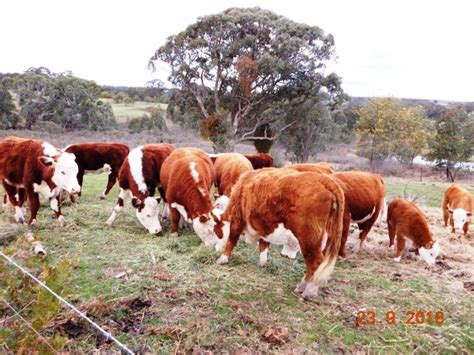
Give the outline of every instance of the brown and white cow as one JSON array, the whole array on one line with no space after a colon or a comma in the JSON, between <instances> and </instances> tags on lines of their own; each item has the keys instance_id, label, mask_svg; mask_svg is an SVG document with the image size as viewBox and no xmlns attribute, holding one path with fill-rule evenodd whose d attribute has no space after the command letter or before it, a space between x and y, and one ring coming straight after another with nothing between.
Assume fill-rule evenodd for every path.
<instances>
[{"instance_id":1,"label":"brown and white cow","mask_svg":"<svg viewBox=\"0 0 474 355\"><path fill-rule=\"evenodd\" d=\"M474 197L468 190L456 184L453 184L445 191L442 206L444 223L446 227L450 223L452 228L452 232L456 234L456 230L464 230L464 236L466 236L469 229L469 225L472 219L472 215L474 212Z\"/></svg>"},{"instance_id":2,"label":"brown and white cow","mask_svg":"<svg viewBox=\"0 0 474 355\"><path fill-rule=\"evenodd\" d=\"M173 151L163 165L160 176L161 183L165 192L166 200L171 214L172 220L171 235L175 238L178 234L179 221L181 216L187 223L192 223L194 231L206 245L209 245L209 241L213 236L213 230L215 222L217 218L213 212L213 208L210 197L210 189L215 177L214 167L208 154L201 150L196 148L180 148Z\"/></svg>"},{"instance_id":3,"label":"brown and white cow","mask_svg":"<svg viewBox=\"0 0 474 355\"><path fill-rule=\"evenodd\" d=\"M306 274L296 289L307 300L317 295L319 287L324 285L332 272L339 252L342 230L342 220L344 208L344 195L337 183L329 176L307 172L298 172L288 169L264 169L243 174L232 191L229 204L215 228L216 238L216 249L221 250L225 245L225 251L218 260L219 265L228 263L230 255L241 235L249 242L258 242L266 251L269 244L287 245L296 243L301 250L307 267Z\"/></svg>"},{"instance_id":4,"label":"brown and white cow","mask_svg":"<svg viewBox=\"0 0 474 355\"><path fill-rule=\"evenodd\" d=\"M100 196L101 199L105 199L107 195L114 185L117 179L121 165L129 153L129 149L127 145L116 143L79 143L70 145L63 149L63 151L75 154L79 170L77 178L80 186L82 187L85 171L95 171L100 169L104 169L109 174L107 186Z\"/></svg>"},{"instance_id":5,"label":"brown and white cow","mask_svg":"<svg viewBox=\"0 0 474 355\"><path fill-rule=\"evenodd\" d=\"M339 255L345 258L345 245L348 237L351 220L358 225L360 232L359 237L360 241L359 245L355 244L354 251L357 252L362 248L364 240L381 213L383 213L385 202L385 189L383 180L380 175L366 172L356 171L348 171L346 172L337 172L331 175L343 190L345 197L344 225L341 243L341 249Z\"/></svg>"},{"instance_id":6,"label":"brown and white cow","mask_svg":"<svg viewBox=\"0 0 474 355\"><path fill-rule=\"evenodd\" d=\"M436 258L440 252L440 246L438 241L434 241L425 215L415 204L409 201L401 199L394 199L388 206L387 219L390 247L394 245L395 235L397 239L397 251L394 260L399 263L405 247L405 238L411 239L416 250L416 255L418 255L429 265L434 265Z\"/></svg>"},{"instance_id":7,"label":"brown and white cow","mask_svg":"<svg viewBox=\"0 0 474 355\"><path fill-rule=\"evenodd\" d=\"M244 155L251 163L254 169L260 169L264 168L273 167L273 162L274 164L273 158L270 154L262 153L257 153L255 154L244 154Z\"/></svg>"},{"instance_id":8,"label":"brown and white cow","mask_svg":"<svg viewBox=\"0 0 474 355\"><path fill-rule=\"evenodd\" d=\"M232 187L234 186L241 175L248 171L252 171L253 169L252 165L249 160L245 158L242 154L236 153L225 153L218 156L214 163L215 173L215 183L217 191L217 196L230 196Z\"/></svg>"},{"instance_id":9,"label":"brown and white cow","mask_svg":"<svg viewBox=\"0 0 474 355\"><path fill-rule=\"evenodd\" d=\"M153 198L156 188L160 189L160 193L163 199L165 197L160 185L160 174L163 163L175 148L170 144L163 143L161 144L149 144L132 149L121 166L118 177L120 189L118 200L111 215L105 223L111 227L122 209L127 195L130 195L132 204L136 211L136 215L141 224L152 234L157 234L161 232L162 228L159 219L159 199Z\"/></svg>"},{"instance_id":10,"label":"brown and white cow","mask_svg":"<svg viewBox=\"0 0 474 355\"><path fill-rule=\"evenodd\" d=\"M60 209L59 193L62 188L70 193L80 193L80 187L77 180L78 167L76 163L74 154L60 151L49 143L39 140L32 140L14 137L10 137L0 142L0 178L9 200L15 207L15 219L22 224L24 217L23 202L28 199L31 212L29 223L31 227L35 225L37 213L40 205L39 195L48 200L54 212L59 224L62 226L66 223Z\"/></svg>"},{"instance_id":11,"label":"brown and white cow","mask_svg":"<svg viewBox=\"0 0 474 355\"><path fill-rule=\"evenodd\" d=\"M325 162L320 162L316 163L313 163L295 164L284 167L287 168L302 172L313 172L325 174L329 175L334 173L335 172L331 165Z\"/></svg>"}]
</instances>

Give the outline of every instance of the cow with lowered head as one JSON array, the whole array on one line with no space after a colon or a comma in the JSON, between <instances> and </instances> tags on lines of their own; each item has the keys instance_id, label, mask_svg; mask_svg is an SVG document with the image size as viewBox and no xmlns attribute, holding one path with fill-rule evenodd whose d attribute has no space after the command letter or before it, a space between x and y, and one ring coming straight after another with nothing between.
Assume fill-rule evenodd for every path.
<instances>
[{"instance_id":1,"label":"cow with lowered head","mask_svg":"<svg viewBox=\"0 0 474 355\"><path fill-rule=\"evenodd\" d=\"M119 182L120 190L118 200L111 215L105 223L111 227L123 207L126 197L130 194L132 203L136 211L136 215L141 224L152 234L157 234L161 232L162 228L159 219L159 200L153 197L156 189L158 188L163 199L165 194L161 191L160 178L160 174L163 163L175 148L170 144L161 143L163 144L150 144L138 147L131 150L121 167L119 173Z\"/></svg>"},{"instance_id":2,"label":"cow with lowered head","mask_svg":"<svg viewBox=\"0 0 474 355\"><path fill-rule=\"evenodd\" d=\"M474 197L470 192L457 184L452 184L445 192L442 205L444 223L446 227L450 223L453 234L458 230L463 230L465 237L467 234L474 210Z\"/></svg>"},{"instance_id":3,"label":"cow with lowered head","mask_svg":"<svg viewBox=\"0 0 474 355\"><path fill-rule=\"evenodd\" d=\"M17 222L24 222L23 204L26 198L29 202L31 213L29 225L34 226L40 204L39 199L40 195L49 202L60 225L64 227L65 221L61 213L59 196L61 189L73 194L80 192L80 186L77 179L78 168L74 154L60 151L48 142L37 140L33 140L11 137L0 142L0 178L9 200L15 208Z\"/></svg>"}]
</instances>

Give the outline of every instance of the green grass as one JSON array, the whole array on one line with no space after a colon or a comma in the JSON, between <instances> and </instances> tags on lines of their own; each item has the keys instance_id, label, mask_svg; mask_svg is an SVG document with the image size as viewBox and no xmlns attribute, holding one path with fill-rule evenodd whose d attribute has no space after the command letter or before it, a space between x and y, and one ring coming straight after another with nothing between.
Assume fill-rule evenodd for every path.
<instances>
[{"instance_id":1,"label":"green grass","mask_svg":"<svg viewBox=\"0 0 474 355\"><path fill-rule=\"evenodd\" d=\"M138 223L129 201L113 227L105 227L104 223L112 211L117 193L116 186L105 202L98 199L106 181L106 175L86 175L83 196L77 206L63 205L63 213L68 223L67 228L60 228L52 218L52 211L44 205L41 209L38 220L37 237L43 241L48 253L47 258L54 262L64 257L78 257L80 261L72 276L71 283L74 287L74 303L80 303L99 298L117 306L121 300L137 297L151 300L152 304L136 316L145 324L145 331L136 333L126 332L112 326L111 331L131 348L168 353L172 352L177 348L190 352L194 349L207 349L219 352L249 349L260 352L351 352L360 351L374 353L411 353L415 351L425 353L466 353L474 351L472 316L474 312L473 296L465 293L453 294L439 278L431 278L425 270L417 276L407 276L401 281L391 281L394 272L404 273L404 264L394 264L390 258L367 260L368 254L353 256L337 264L330 283L313 302L301 302L293 290L306 269L300 255L296 261L279 257L280 248L275 246L270 249L269 265L263 269L258 267L258 247L240 242L232 256L230 264L221 267L215 263L218 255L214 250L206 248L192 231L183 232L178 239L173 239L166 233L161 236L152 236ZM404 323L407 310L435 311L443 309L446 320L443 325L408 325ZM408 183L408 190L414 194L429 194L428 205L439 206L445 183ZM94 337L82 336L70 342L67 349L72 352L88 352L96 347ZM375 310L379 322L374 325L356 326L357 310ZM264 334L276 327L287 327L286 339L280 344L265 339ZM118 305L114 313L95 319L102 324L111 324L108 319L125 320L132 316ZM404 191L404 180L388 178L386 183L389 195L394 197ZM385 321L385 312L395 310L399 322L389 326ZM161 327L165 326L177 331L148 332L146 327ZM8 217L0 212L0 223L8 223ZM158 271L168 273L169 279L157 277ZM127 271L127 277L115 278L122 271Z\"/></svg>"},{"instance_id":2,"label":"green grass","mask_svg":"<svg viewBox=\"0 0 474 355\"><path fill-rule=\"evenodd\" d=\"M110 103L112 107L117 122L122 123L134 118L139 118L148 113L150 109L155 107L159 107L163 110L166 110L167 104L159 104L139 101L128 104L124 103L116 103L111 99L101 99L102 101Z\"/></svg>"}]
</instances>

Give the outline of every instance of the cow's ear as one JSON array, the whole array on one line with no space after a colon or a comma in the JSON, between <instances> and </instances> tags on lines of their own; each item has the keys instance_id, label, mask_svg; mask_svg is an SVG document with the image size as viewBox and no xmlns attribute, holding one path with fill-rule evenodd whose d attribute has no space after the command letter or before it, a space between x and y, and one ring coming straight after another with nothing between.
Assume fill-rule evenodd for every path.
<instances>
[{"instance_id":1,"label":"cow's ear","mask_svg":"<svg viewBox=\"0 0 474 355\"><path fill-rule=\"evenodd\" d=\"M468 217L471 217L472 215L472 213L470 212L468 212L466 213Z\"/></svg>"},{"instance_id":2,"label":"cow's ear","mask_svg":"<svg viewBox=\"0 0 474 355\"><path fill-rule=\"evenodd\" d=\"M199 218L200 223L205 223L210 219L205 215L201 215Z\"/></svg>"},{"instance_id":3,"label":"cow's ear","mask_svg":"<svg viewBox=\"0 0 474 355\"><path fill-rule=\"evenodd\" d=\"M46 156L40 156L39 158L38 156L38 161L42 164L46 166L51 166L53 165L55 161L54 158Z\"/></svg>"},{"instance_id":4,"label":"cow's ear","mask_svg":"<svg viewBox=\"0 0 474 355\"><path fill-rule=\"evenodd\" d=\"M434 241L432 240L428 242L426 246L426 249L431 249L433 247Z\"/></svg>"},{"instance_id":5,"label":"cow's ear","mask_svg":"<svg viewBox=\"0 0 474 355\"><path fill-rule=\"evenodd\" d=\"M140 210L143 208L143 202L141 200L134 197L131 202L132 202L132 206L135 208L136 208Z\"/></svg>"}]
</instances>

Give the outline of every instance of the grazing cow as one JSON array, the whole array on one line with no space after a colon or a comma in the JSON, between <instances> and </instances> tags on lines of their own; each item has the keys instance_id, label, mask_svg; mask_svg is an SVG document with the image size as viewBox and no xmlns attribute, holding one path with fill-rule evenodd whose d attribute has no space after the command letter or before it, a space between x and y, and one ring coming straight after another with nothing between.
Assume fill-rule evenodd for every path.
<instances>
[{"instance_id":1,"label":"grazing cow","mask_svg":"<svg viewBox=\"0 0 474 355\"><path fill-rule=\"evenodd\" d=\"M164 198L164 194L161 188L159 178L162 165L166 158L170 155L174 148L171 144L161 143L163 144L150 144L138 147L130 151L120 169L118 178L120 189L118 200L111 215L105 223L111 227L123 207L127 195L130 195L132 204L136 211L136 215L141 224L152 234L157 234L161 232L162 228L159 219L159 199L153 197L157 187L160 191L161 197Z\"/></svg>"},{"instance_id":2,"label":"grazing cow","mask_svg":"<svg viewBox=\"0 0 474 355\"><path fill-rule=\"evenodd\" d=\"M121 165L129 153L129 149L127 145L116 143L81 143L67 146L63 151L75 154L79 170L77 178L82 189L83 179L85 171L93 171L103 169L109 174L107 185L100 198L105 199L107 195L114 185L117 179Z\"/></svg>"},{"instance_id":3,"label":"grazing cow","mask_svg":"<svg viewBox=\"0 0 474 355\"><path fill-rule=\"evenodd\" d=\"M64 227L65 221L60 209L59 193L62 188L70 193L80 193L80 187L77 180L78 167L75 161L75 154L62 152L47 142L13 137L0 141L0 178L9 200L15 208L15 218L17 222L23 223L24 217L23 203L28 199L31 212L29 227L35 226L37 213L40 205L39 200L39 195L48 200L60 225Z\"/></svg>"},{"instance_id":4,"label":"grazing cow","mask_svg":"<svg viewBox=\"0 0 474 355\"><path fill-rule=\"evenodd\" d=\"M341 244L340 257L346 257L345 246L348 237L351 220L358 225L360 232L359 238L361 242L353 248L357 252L361 249L364 241L371 228L383 211L385 203L385 189L383 180L380 175L366 172L354 171L348 171L346 172L337 172L331 175L340 186L344 192L345 198L344 224Z\"/></svg>"},{"instance_id":5,"label":"grazing cow","mask_svg":"<svg viewBox=\"0 0 474 355\"><path fill-rule=\"evenodd\" d=\"M328 163L324 162L317 162L319 163L314 163L296 164L287 166L284 168L287 168L302 172L313 172L330 175L334 173L334 169Z\"/></svg>"},{"instance_id":6,"label":"grazing cow","mask_svg":"<svg viewBox=\"0 0 474 355\"><path fill-rule=\"evenodd\" d=\"M394 245L395 235L397 239L397 251L394 260L399 263L405 247L405 238L411 239L416 250L416 255L418 255L429 265L434 265L436 257L440 254L440 246L438 241L434 241L432 233L430 231L426 217L422 211L413 203L409 201L401 199L394 199L388 206L387 219L390 247Z\"/></svg>"},{"instance_id":7,"label":"grazing cow","mask_svg":"<svg viewBox=\"0 0 474 355\"><path fill-rule=\"evenodd\" d=\"M161 183L165 192L166 200L171 214L172 220L171 235L175 238L178 234L178 229L181 215L187 223L192 223L194 231L206 245L209 245L209 240L213 235L213 230L215 222L217 218L213 212L213 208L210 197L210 189L215 177L214 168L211 160L205 152L196 148L180 148L173 151L163 165L160 176Z\"/></svg>"},{"instance_id":8,"label":"grazing cow","mask_svg":"<svg viewBox=\"0 0 474 355\"><path fill-rule=\"evenodd\" d=\"M216 222L214 242L217 250L222 250L225 245L225 251L218 260L219 264L227 264L231 253L242 233L247 242L259 242L261 253L260 261L266 261L267 248L270 243L284 245L298 246L304 257L307 268L305 275L296 290L301 293L304 299L309 299L317 295L319 286L323 286L332 272L339 252L342 232L342 220L344 209L344 194L336 182L329 176L307 172L298 172L287 169L264 169L243 174L232 191L230 201L220 221Z\"/></svg>"},{"instance_id":9,"label":"grazing cow","mask_svg":"<svg viewBox=\"0 0 474 355\"><path fill-rule=\"evenodd\" d=\"M262 153L257 153L255 154L244 154L244 155L251 163L254 169L260 169L268 167L273 167L273 158L270 154Z\"/></svg>"},{"instance_id":10,"label":"grazing cow","mask_svg":"<svg viewBox=\"0 0 474 355\"><path fill-rule=\"evenodd\" d=\"M466 236L469 229L469 225L471 221L474 210L474 197L469 191L456 184L453 184L445 191L442 206L444 223L447 227L448 221L452 228L452 233L456 233L456 230L464 230L464 236Z\"/></svg>"},{"instance_id":11,"label":"grazing cow","mask_svg":"<svg viewBox=\"0 0 474 355\"><path fill-rule=\"evenodd\" d=\"M253 169L252 165L249 160L245 158L242 154L236 153L226 153L218 156L214 163L215 173L215 183L217 191L217 196L230 196L232 187L234 186L241 175L248 171L252 171Z\"/></svg>"}]
</instances>

